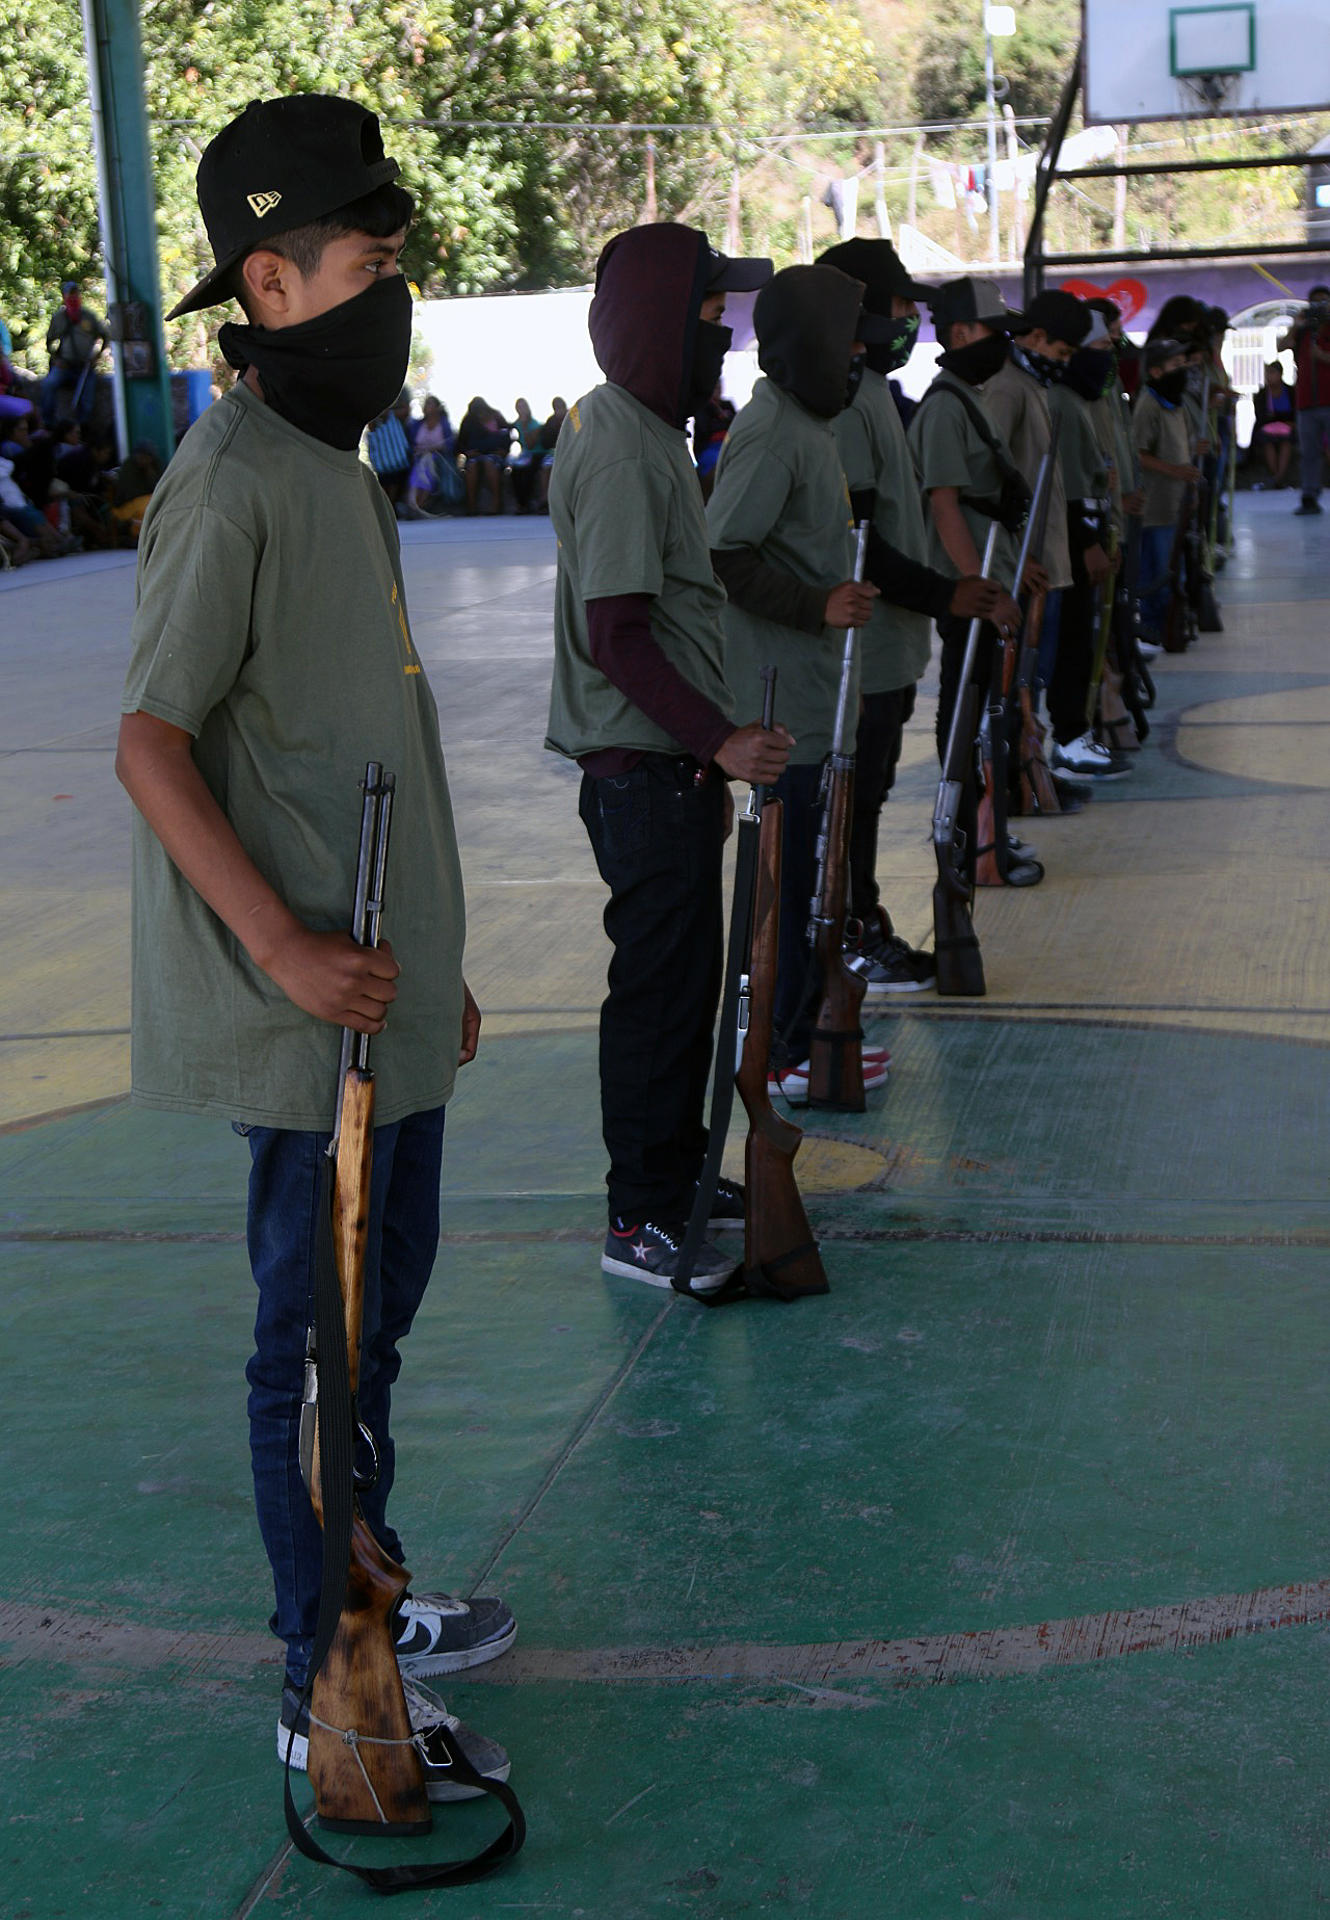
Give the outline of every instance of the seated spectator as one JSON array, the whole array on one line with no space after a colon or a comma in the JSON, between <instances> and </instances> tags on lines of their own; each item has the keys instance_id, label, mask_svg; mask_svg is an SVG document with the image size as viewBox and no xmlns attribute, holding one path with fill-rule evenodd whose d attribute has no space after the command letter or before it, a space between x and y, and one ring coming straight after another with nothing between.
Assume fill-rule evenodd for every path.
<instances>
[{"instance_id":1,"label":"seated spectator","mask_svg":"<svg viewBox=\"0 0 1330 1920\"><path fill-rule=\"evenodd\" d=\"M548 495L555 449L567 411L566 401L559 395L552 398L550 414L540 430L540 477L539 506L542 511L548 511Z\"/></svg>"},{"instance_id":2,"label":"seated spectator","mask_svg":"<svg viewBox=\"0 0 1330 1920\"><path fill-rule=\"evenodd\" d=\"M1251 444L1254 451L1259 447L1265 465L1267 478L1253 482L1254 489L1281 490L1289 484L1287 476L1295 445L1295 391L1285 382L1282 365L1277 361L1265 365L1263 387L1254 394L1255 420Z\"/></svg>"},{"instance_id":3,"label":"seated spectator","mask_svg":"<svg viewBox=\"0 0 1330 1920\"><path fill-rule=\"evenodd\" d=\"M411 445L397 412L390 408L370 423L367 435L367 450L369 461L386 496L400 517L406 517L404 496L412 466Z\"/></svg>"},{"instance_id":4,"label":"seated spectator","mask_svg":"<svg viewBox=\"0 0 1330 1920\"><path fill-rule=\"evenodd\" d=\"M462 495L461 480L456 467L458 440L446 410L436 396L428 395L423 404L422 419L415 431L413 445L414 458L405 503L405 518L419 518L428 513L446 513L459 503Z\"/></svg>"},{"instance_id":5,"label":"seated spectator","mask_svg":"<svg viewBox=\"0 0 1330 1920\"><path fill-rule=\"evenodd\" d=\"M36 410L33 403L19 391L17 375L11 363L12 344L8 329L0 320L0 423L32 416Z\"/></svg>"},{"instance_id":6,"label":"seated spectator","mask_svg":"<svg viewBox=\"0 0 1330 1920\"><path fill-rule=\"evenodd\" d=\"M116 476L113 490L111 511L126 545L137 545L140 529L152 492L161 476L161 468L154 449L149 442L141 441L135 445L131 455L121 466Z\"/></svg>"},{"instance_id":7,"label":"seated spectator","mask_svg":"<svg viewBox=\"0 0 1330 1920\"><path fill-rule=\"evenodd\" d=\"M541 443L542 423L534 418L528 401L523 397L515 401L517 446L509 455L508 467L512 476L514 497L518 512L524 514L534 511L533 496L541 464Z\"/></svg>"},{"instance_id":8,"label":"seated spectator","mask_svg":"<svg viewBox=\"0 0 1330 1920\"><path fill-rule=\"evenodd\" d=\"M22 491L14 477L14 462L6 458L0 458L0 512L11 536L16 532L21 538L23 548L30 542L34 543L43 557L55 557L63 550L61 541L44 517ZM21 549L12 556L18 565L30 555Z\"/></svg>"},{"instance_id":9,"label":"seated spectator","mask_svg":"<svg viewBox=\"0 0 1330 1920\"><path fill-rule=\"evenodd\" d=\"M488 511L495 515L502 511L502 476L512 440L512 426L480 396L472 399L457 431L457 450L465 460L466 512L472 516L479 511L479 494L482 480L490 490L492 503Z\"/></svg>"},{"instance_id":10,"label":"seated spectator","mask_svg":"<svg viewBox=\"0 0 1330 1920\"><path fill-rule=\"evenodd\" d=\"M718 383L708 400L698 408L693 421L693 452L704 499L710 498L716 466L727 432L736 415L734 405L724 398Z\"/></svg>"}]
</instances>

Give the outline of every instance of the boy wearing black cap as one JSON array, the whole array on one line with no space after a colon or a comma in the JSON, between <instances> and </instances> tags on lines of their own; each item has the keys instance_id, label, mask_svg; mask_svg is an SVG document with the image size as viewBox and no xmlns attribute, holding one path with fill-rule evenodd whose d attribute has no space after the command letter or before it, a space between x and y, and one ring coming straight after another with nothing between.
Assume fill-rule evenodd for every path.
<instances>
[{"instance_id":1,"label":"boy wearing black cap","mask_svg":"<svg viewBox=\"0 0 1330 1920\"><path fill-rule=\"evenodd\" d=\"M272 1625L288 1651L277 1751L304 1766L307 1728L300 1707L322 1584L322 1537L300 1473L298 1429L313 1288L314 1225L343 1025L376 1036L377 1117L357 1415L376 1440L381 1471L360 1506L381 1547L399 1563L405 1552L385 1513L395 1462L389 1424L391 1386L436 1254L443 1116L458 1065L475 1055L480 1016L462 981L463 893L436 710L410 635L393 513L357 448L363 429L401 390L411 339L411 297L397 266L412 208L371 114L348 100L303 96L253 104L211 143L200 164L197 191L217 264L175 309L189 313L236 294L251 324L223 326L219 344L243 378L191 428L153 496L140 539L137 606L116 768L134 802L134 1085L136 1098L168 1110L226 1115L247 1138L251 1156L248 1239L258 1302L248 1410L256 1502L277 1596ZM455 1671L495 1657L516 1631L502 1601L424 1593L404 1600L394 1625L404 1676ZM364 950L349 935L364 765L374 758L397 772L390 946ZM408 1677L406 1695L433 1800L463 1796L436 1731L446 1712ZM500 1747L466 1729L461 1741L480 1772L503 1779L510 1763Z\"/></svg>"},{"instance_id":2,"label":"boy wearing black cap","mask_svg":"<svg viewBox=\"0 0 1330 1920\"><path fill-rule=\"evenodd\" d=\"M881 904L876 875L879 816L894 783L905 727L914 712L917 682L929 662L932 618L988 615L997 599L997 588L977 577L956 581L926 565L927 533L900 413L888 385L888 376L907 362L920 330L918 301L931 291L915 283L889 241L857 238L828 249L816 264L837 268L864 282L864 370L851 404L835 416L833 429L851 497L853 519L871 522L866 575L881 591L860 638L860 702L850 847L850 911L861 930L848 962L864 979L869 997L920 991L934 982L933 957L910 948Z\"/></svg>"},{"instance_id":3,"label":"boy wearing black cap","mask_svg":"<svg viewBox=\"0 0 1330 1920\"><path fill-rule=\"evenodd\" d=\"M713 562L729 598L724 613L727 676L742 705L760 699L762 667L778 668L777 705L795 737L789 766L774 790L784 806L773 1088L797 1105L808 1099L812 1013L821 991L806 939L815 874L821 768L832 744L846 628L865 626L879 593L876 585L854 583L851 508L832 424L855 390L863 283L831 266L787 267L761 291L753 311L762 375L726 438L707 515ZM864 1055L865 1088L886 1084L886 1055L871 1048Z\"/></svg>"},{"instance_id":4,"label":"boy wearing black cap","mask_svg":"<svg viewBox=\"0 0 1330 1920\"><path fill-rule=\"evenodd\" d=\"M665 1288L672 1284L708 1141L703 1118L721 976L723 931L721 878L729 777L767 784L779 778L789 749L789 733L737 722L724 668L720 618L725 596L713 572L697 475L689 456L684 427L716 388L731 334L720 322L727 292L759 287L771 274L769 261L726 259L692 228L662 222L640 226L611 239L599 259L588 328L605 381L568 410L554 465L548 505L558 541L554 669L546 746L582 766L580 813L610 895L603 922L614 949L600 1027L600 1074L609 1213L601 1270ZM738 1261L707 1243L692 1268L693 1291L717 1291ZM743 1189L722 1181L711 1213L714 1228L743 1228ZM761 699L740 704L740 712L761 713Z\"/></svg>"}]
</instances>

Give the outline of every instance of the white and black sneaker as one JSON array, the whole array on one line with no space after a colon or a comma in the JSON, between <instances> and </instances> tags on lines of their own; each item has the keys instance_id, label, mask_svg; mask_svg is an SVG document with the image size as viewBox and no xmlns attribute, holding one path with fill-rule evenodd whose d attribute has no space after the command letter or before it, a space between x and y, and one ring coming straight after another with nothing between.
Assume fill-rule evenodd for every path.
<instances>
[{"instance_id":1,"label":"white and black sneaker","mask_svg":"<svg viewBox=\"0 0 1330 1920\"><path fill-rule=\"evenodd\" d=\"M893 933L876 945L861 948L845 947L846 966L864 980L866 997L871 999L891 995L924 991L935 985L935 964L931 955L911 948L903 937Z\"/></svg>"},{"instance_id":2,"label":"white and black sneaker","mask_svg":"<svg viewBox=\"0 0 1330 1920\"><path fill-rule=\"evenodd\" d=\"M508 1755L502 1747L448 1713L442 1702L417 1683L403 1678L403 1689L411 1727L421 1756L428 1800L439 1803L482 1797L484 1789L462 1782L438 1730L447 1729L476 1773L489 1780L506 1782L512 1766ZM277 1735L278 1758L285 1763L289 1749L291 1770L305 1772L308 1764L309 1711L298 1688L288 1681L284 1686Z\"/></svg>"},{"instance_id":3,"label":"white and black sneaker","mask_svg":"<svg viewBox=\"0 0 1330 1920\"><path fill-rule=\"evenodd\" d=\"M495 1597L474 1597L468 1600L435 1591L403 1596L393 1623L399 1669L405 1675L418 1678L467 1670L499 1657L512 1646L518 1629L507 1604Z\"/></svg>"},{"instance_id":4,"label":"white and black sneaker","mask_svg":"<svg viewBox=\"0 0 1330 1920\"><path fill-rule=\"evenodd\" d=\"M676 1273L686 1228L683 1224L668 1225L647 1221L632 1225L619 1218L610 1222L601 1259L601 1271L635 1279L659 1288L670 1288ZM698 1292L719 1291L741 1263L732 1255L723 1253L708 1242L702 1242L692 1271L691 1286Z\"/></svg>"},{"instance_id":5,"label":"white and black sneaker","mask_svg":"<svg viewBox=\"0 0 1330 1920\"><path fill-rule=\"evenodd\" d=\"M1075 778L1092 780L1096 784L1125 777L1132 771L1130 756L1113 752L1094 739L1093 734L1088 731L1063 746L1054 741L1051 746L1050 766Z\"/></svg>"}]
</instances>

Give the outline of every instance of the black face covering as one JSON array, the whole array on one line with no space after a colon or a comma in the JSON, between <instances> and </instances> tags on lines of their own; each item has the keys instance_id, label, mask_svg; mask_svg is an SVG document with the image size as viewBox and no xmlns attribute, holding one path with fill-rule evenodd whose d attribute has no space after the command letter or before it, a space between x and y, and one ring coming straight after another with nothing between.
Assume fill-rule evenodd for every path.
<instances>
[{"instance_id":1,"label":"black face covering","mask_svg":"<svg viewBox=\"0 0 1330 1920\"><path fill-rule=\"evenodd\" d=\"M1010 347L1008 336L1000 333L987 333L965 346L941 354L938 364L968 385L978 386L997 373L1007 360Z\"/></svg>"},{"instance_id":2,"label":"black face covering","mask_svg":"<svg viewBox=\"0 0 1330 1920\"><path fill-rule=\"evenodd\" d=\"M1175 406L1182 398L1185 391L1187 378L1187 368L1178 368L1169 372L1150 375L1148 383L1162 401Z\"/></svg>"},{"instance_id":3,"label":"black face covering","mask_svg":"<svg viewBox=\"0 0 1330 1920\"><path fill-rule=\"evenodd\" d=\"M344 451L355 451L365 426L397 398L407 375L412 331L412 298L407 280L396 274L379 278L362 293L316 317L289 328L275 329L229 323L221 328L217 342L228 363L239 372L252 365L257 371L267 403L291 424L328 445Z\"/></svg>"},{"instance_id":4,"label":"black face covering","mask_svg":"<svg viewBox=\"0 0 1330 1920\"><path fill-rule=\"evenodd\" d=\"M690 410L694 413L709 401L721 377L724 362L733 338L732 329L700 318L697 322L689 381L688 399Z\"/></svg>"},{"instance_id":5,"label":"black face covering","mask_svg":"<svg viewBox=\"0 0 1330 1920\"><path fill-rule=\"evenodd\" d=\"M1117 369L1114 355L1100 348L1083 348L1076 350L1066 365L1064 375L1067 386L1088 401L1096 401L1104 395L1116 378Z\"/></svg>"},{"instance_id":6,"label":"black face covering","mask_svg":"<svg viewBox=\"0 0 1330 1920\"><path fill-rule=\"evenodd\" d=\"M867 362L867 352L852 355L849 366L846 383L845 408L851 406L860 387Z\"/></svg>"},{"instance_id":7,"label":"black face covering","mask_svg":"<svg viewBox=\"0 0 1330 1920\"><path fill-rule=\"evenodd\" d=\"M1064 377L1064 364L1047 356L1013 344L1013 357L1019 366L1046 389Z\"/></svg>"},{"instance_id":8,"label":"black face covering","mask_svg":"<svg viewBox=\"0 0 1330 1920\"><path fill-rule=\"evenodd\" d=\"M870 345L867 350L867 364L872 371L885 376L903 366L909 358L917 339L920 323L920 317L916 314L895 322L895 336L891 341Z\"/></svg>"}]
</instances>

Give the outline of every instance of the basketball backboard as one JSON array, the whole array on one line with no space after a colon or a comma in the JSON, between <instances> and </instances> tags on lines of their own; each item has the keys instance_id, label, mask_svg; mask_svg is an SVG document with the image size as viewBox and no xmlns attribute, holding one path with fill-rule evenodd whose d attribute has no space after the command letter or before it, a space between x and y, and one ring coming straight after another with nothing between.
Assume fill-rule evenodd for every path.
<instances>
[{"instance_id":1,"label":"basketball backboard","mask_svg":"<svg viewBox=\"0 0 1330 1920\"><path fill-rule=\"evenodd\" d=\"M1292 112L1330 108L1330 0L1219 0L1211 6L1199 0L1083 0L1085 54L1085 122L1107 125L1200 116Z\"/></svg>"}]
</instances>

